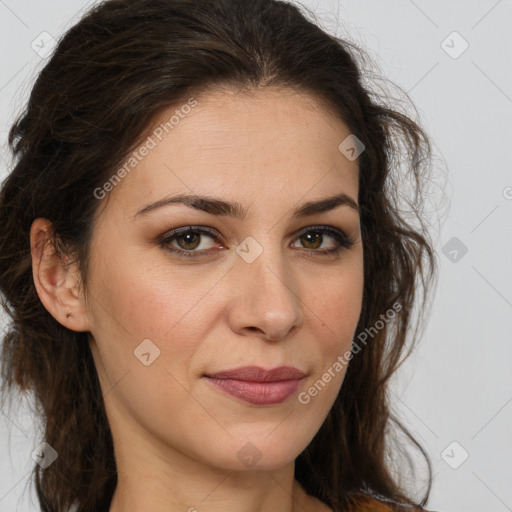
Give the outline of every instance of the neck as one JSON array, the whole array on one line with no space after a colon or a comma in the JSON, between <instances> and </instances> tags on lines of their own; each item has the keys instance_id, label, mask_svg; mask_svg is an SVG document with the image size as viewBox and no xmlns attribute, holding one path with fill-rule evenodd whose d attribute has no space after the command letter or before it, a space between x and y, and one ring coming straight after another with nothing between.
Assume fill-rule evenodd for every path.
<instances>
[{"instance_id":1,"label":"neck","mask_svg":"<svg viewBox=\"0 0 512 512\"><path fill-rule=\"evenodd\" d=\"M307 495L293 476L293 463L285 467L271 471L217 471L205 467L191 471L182 469L175 471L154 465L151 470L140 465L140 472L133 468L128 472L118 472L118 483L111 503L110 512L145 512L149 509L153 512L226 512L242 510L246 512L326 512L330 509L314 498Z\"/></svg>"}]
</instances>

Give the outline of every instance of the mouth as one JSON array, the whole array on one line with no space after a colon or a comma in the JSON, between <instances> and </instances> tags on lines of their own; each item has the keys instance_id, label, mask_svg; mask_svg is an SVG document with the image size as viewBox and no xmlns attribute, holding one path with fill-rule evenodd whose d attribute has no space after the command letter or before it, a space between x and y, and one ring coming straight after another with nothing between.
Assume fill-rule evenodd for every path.
<instances>
[{"instance_id":1,"label":"mouth","mask_svg":"<svg viewBox=\"0 0 512 512\"><path fill-rule=\"evenodd\" d=\"M288 399L295 393L306 376L304 372L294 367L284 366L268 370L257 366L247 366L203 375L207 380L219 390L246 402L256 405L273 405L281 403Z\"/></svg>"}]
</instances>

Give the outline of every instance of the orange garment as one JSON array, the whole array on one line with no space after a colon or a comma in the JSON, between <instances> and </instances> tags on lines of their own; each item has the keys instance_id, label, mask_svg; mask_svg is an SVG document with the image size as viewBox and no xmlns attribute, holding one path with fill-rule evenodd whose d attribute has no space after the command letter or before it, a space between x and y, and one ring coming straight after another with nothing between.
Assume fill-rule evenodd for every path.
<instances>
[{"instance_id":1,"label":"orange garment","mask_svg":"<svg viewBox=\"0 0 512 512\"><path fill-rule=\"evenodd\" d=\"M435 512L424 509L408 507L404 505L400 506L392 503L383 501L366 495L365 496L361 496L360 501L358 504L357 512L394 512L398 511L403 512Z\"/></svg>"}]
</instances>

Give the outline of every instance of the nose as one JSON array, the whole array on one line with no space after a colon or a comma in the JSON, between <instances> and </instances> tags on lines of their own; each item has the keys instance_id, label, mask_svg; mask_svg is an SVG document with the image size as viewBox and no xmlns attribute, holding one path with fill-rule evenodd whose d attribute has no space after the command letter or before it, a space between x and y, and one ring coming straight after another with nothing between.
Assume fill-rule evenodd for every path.
<instances>
[{"instance_id":1,"label":"nose","mask_svg":"<svg viewBox=\"0 0 512 512\"><path fill-rule=\"evenodd\" d=\"M292 270L281 253L280 249L270 251L266 246L262 253L250 263L240 257L235 264L237 268L231 272L234 285L229 311L229 320L232 330L242 335L257 335L268 340L278 340L286 338L292 330L297 329L301 326L303 321L302 302L299 296L298 283L293 274Z\"/></svg>"}]
</instances>

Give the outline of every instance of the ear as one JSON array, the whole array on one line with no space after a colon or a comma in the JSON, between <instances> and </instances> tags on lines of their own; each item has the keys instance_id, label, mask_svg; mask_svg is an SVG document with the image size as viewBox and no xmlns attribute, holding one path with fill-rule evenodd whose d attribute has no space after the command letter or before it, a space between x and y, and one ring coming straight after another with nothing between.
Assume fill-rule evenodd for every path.
<instances>
[{"instance_id":1,"label":"ear","mask_svg":"<svg viewBox=\"0 0 512 512\"><path fill-rule=\"evenodd\" d=\"M58 253L52 240L53 230L52 223L46 219L38 218L33 221L30 231L30 243L31 247L33 276L36 290L43 305L57 321L69 329L77 332L90 331L90 323L86 313L86 309L81 286L80 273L78 267L75 263L71 264L65 260L64 255Z\"/></svg>"}]
</instances>

